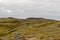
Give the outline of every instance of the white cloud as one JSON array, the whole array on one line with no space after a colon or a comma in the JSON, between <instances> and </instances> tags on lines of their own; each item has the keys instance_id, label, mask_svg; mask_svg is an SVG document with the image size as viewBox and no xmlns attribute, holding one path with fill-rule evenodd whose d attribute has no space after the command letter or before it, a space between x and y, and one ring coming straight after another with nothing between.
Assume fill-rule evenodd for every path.
<instances>
[{"instance_id":1,"label":"white cloud","mask_svg":"<svg viewBox=\"0 0 60 40\"><path fill-rule=\"evenodd\" d=\"M12 13L14 17L16 14L16 17L22 17L34 16L39 17L37 16L48 17L55 17L56 15L56 18L60 17L59 14L60 16L60 0L0 0L0 7L3 7L0 9L4 12L9 13L8 16L10 15L11 17ZM6 15L5 13L4 15ZM7 6L7 4L8 4L8 5ZM19 15L20 16L18 16L18 15Z\"/></svg>"},{"instance_id":2,"label":"white cloud","mask_svg":"<svg viewBox=\"0 0 60 40\"><path fill-rule=\"evenodd\" d=\"M3 7L1 8L0 9L2 12L11 13L12 11Z\"/></svg>"},{"instance_id":3,"label":"white cloud","mask_svg":"<svg viewBox=\"0 0 60 40\"><path fill-rule=\"evenodd\" d=\"M0 0L0 3L5 4L15 4L26 3L24 4L29 3L34 3L32 1L26 0Z\"/></svg>"},{"instance_id":4,"label":"white cloud","mask_svg":"<svg viewBox=\"0 0 60 40\"><path fill-rule=\"evenodd\" d=\"M11 13L12 11L11 10L7 10L6 12Z\"/></svg>"},{"instance_id":5,"label":"white cloud","mask_svg":"<svg viewBox=\"0 0 60 40\"><path fill-rule=\"evenodd\" d=\"M3 1L1 0L0 0L1 3Z\"/></svg>"},{"instance_id":6,"label":"white cloud","mask_svg":"<svg viewBox=\"0 0 60 40\"><path fill-rule=\"evenodd\" d=\"M18 9L15 10L19 12L24 12L24 10Z\"/></svg>"}]
</instances>

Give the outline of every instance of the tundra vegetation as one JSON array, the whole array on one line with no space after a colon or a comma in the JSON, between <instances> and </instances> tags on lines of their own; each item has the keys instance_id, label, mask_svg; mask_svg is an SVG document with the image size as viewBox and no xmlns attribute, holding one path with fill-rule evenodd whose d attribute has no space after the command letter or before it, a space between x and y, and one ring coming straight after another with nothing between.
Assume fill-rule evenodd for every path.
<instances>
[{"instance_id":1,"label":"tundra vegetation","mask_svg":"<svg viewBox=\"0 0 60 40\"><path fill-rule=\"evenodd\" d=\"M40 18L32 18L20 19L9 17L7 18L0 18L0 40L60 40L60 21L50 19Z\"/></svg>"}]
</instances>

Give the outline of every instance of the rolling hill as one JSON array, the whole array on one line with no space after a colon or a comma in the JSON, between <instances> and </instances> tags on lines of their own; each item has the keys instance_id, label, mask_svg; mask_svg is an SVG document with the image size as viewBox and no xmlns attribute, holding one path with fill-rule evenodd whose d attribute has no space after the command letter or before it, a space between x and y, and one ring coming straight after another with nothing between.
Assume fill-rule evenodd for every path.
<instances>
[{"instance_id":1,"label":"rolling hill","mask_svg":"<svg viewBox=\"0 0 60 40\"><path fill-rule=\"evenodd\" d=\"M20 19L9 17L7 18L0 18L0 39L3 40L1 39L6 40L14 40L15 38L14 37L18 34L22 35L25 39L21 39L24 40L60 40L60 21L50 19L40 18L32 18Z\"/></svg>"}]
</instances>

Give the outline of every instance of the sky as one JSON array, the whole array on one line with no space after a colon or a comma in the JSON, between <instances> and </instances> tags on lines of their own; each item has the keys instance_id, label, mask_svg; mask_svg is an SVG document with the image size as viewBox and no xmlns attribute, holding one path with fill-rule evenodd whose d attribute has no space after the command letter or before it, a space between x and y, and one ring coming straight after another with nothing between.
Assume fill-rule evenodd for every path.
<instances>
[{"instance_id":1,"label":"sky","mask_svg":"<svg viewBox=\"0 0 60 40\"><path fill-rule=\"evenodd\" d=\"M0 0L0 17L12 17L21 18L34 17L40 17L45 18L58 19L60 20L60 0Z\"/></svg>"}]
</instances>

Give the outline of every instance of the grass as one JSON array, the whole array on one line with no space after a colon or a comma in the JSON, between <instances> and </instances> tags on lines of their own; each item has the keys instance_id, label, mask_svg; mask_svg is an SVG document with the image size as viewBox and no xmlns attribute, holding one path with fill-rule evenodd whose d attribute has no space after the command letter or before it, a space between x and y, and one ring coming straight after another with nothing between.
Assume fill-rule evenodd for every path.
<instances>
[{"instance_id":1,"label":"grass","mask_svg":"<svg viewBox=\"0 0 60 40\"><path fill-rule=\"evenodd\" d=\"M56 38L58 40L60 37L60 28L59 24L60 26L60 21L53 20L49 19L45 19L41 18L43 19L39 18L31 18L23 19L9 18L0 18L0 37L4 37L8 40L13 40L16 34L20 34L24 36L26 38L30 38L28 37L32 38L36 37L36 40L48 40L50 36L51 37L54 39Z\"/></svg>"}]
</instances>

